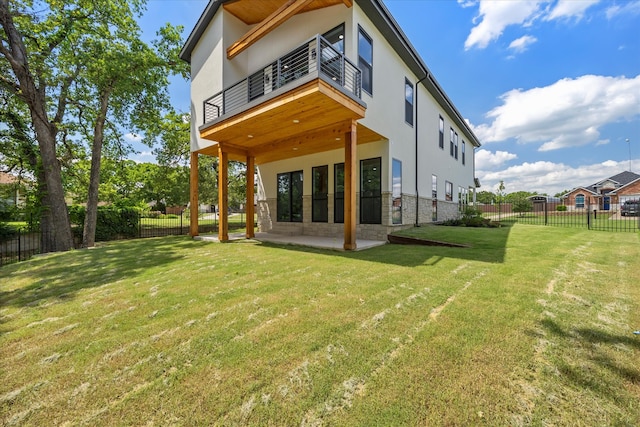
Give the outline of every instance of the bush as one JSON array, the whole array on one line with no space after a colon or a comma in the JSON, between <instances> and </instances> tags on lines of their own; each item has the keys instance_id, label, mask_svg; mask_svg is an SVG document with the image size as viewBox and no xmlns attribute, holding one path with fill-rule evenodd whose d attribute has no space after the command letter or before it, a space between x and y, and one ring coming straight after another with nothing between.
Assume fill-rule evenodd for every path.
<instances>
[{"instance_id":1,"label":"bush","mask_svg":"<svg viewBox=\"0 0 640 427\"><path fill-rule=\"evenodd\" d=\"M98 207L97 214L97 219L95 241L104 241L113 240L119 238L128 238L137 237L139 233L139 224L140 212L138 208L126 208ZM83 232L86 208L82 206L73 206L69 208L70 219L75 235L81 237Z\"/></svg>"},{"instance_id":2,"label":"bush","mask_svg":"<svg viewBox=\"0 0 640 427\"><path fill-rule=\"evenodd\" d=\"M457 219L452 219L444 221L441 225L450 226L482 227L496 227L499 225L494 223L489 219L482 216L482 210L469 206L464 209L464 211L461 218Z\"/></svg>"},{"instance_id":3,"label":"bush","mask_svg":"<svg viewBox=\"0 0 640 427\"><path fill-rule=\"evenodd\" d=\"M556 211L563 212L567 211L567 206L563 205L559 205L557 206L556 207Z\"/></svg>"},{"instance_id":4,"label":"bush","mask_svg":"<svg viewBox=\"0 0 640 427\"><path fill-rule=\"evenodd\" d=\"M0 241L8 240L13 238L14 237L18 234L18 230L14 227L4 222L0 222Z\"/></svg>"}]
</instances>

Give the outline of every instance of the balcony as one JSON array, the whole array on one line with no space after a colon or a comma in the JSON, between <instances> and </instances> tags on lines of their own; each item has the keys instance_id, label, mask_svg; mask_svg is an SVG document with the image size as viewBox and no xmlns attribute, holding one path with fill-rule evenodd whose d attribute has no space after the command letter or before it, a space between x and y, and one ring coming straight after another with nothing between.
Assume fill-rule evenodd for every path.
<instances>
[{"instance_id":1,"label":"balcony","mask_svg":"<svg viewBox=\"0 0 640 427\"><path fill-rule=\"evenodd\" d=\"M215 141L240 160L246 156L254 156L256 164L343 147L343 135L349 131L352 122L364 117L366 105L361 99L361 72L353 63L321 36L317 35L249 76L203 102L204 124L199 128L201 138ZM358 143L369 142L383 138L374 132L358 125ZM216 155L218 146L214 145L198 151L203 154Z\"/></svg>"}]
</instances>

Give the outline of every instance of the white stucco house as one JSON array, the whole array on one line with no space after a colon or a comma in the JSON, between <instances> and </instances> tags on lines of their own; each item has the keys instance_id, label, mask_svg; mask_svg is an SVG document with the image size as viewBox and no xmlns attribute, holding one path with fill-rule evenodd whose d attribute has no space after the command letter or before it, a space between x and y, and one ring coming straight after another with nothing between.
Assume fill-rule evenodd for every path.
<instances>
[{"instance_id":1,"label":"white stucco house","mask_svg":"<svg viewBox=\"0 0 640 427\"><path fill-rule=\"evenodd\" d=\"M191 64L191 208L191 235L197 235L197 168L199 156L219 156L220 240L228 240L226 217L227 161L243 161L256 174L247 173L247 237L253 237L254 196L259 230L278 233L343 237L345 250L356 249L356 238L386 240L387 233L401 228L459 216L460 209L475 196L474 152L480 143L381 0L211 0L182 48L181 58Z\"/></svg>"}]
</instances>

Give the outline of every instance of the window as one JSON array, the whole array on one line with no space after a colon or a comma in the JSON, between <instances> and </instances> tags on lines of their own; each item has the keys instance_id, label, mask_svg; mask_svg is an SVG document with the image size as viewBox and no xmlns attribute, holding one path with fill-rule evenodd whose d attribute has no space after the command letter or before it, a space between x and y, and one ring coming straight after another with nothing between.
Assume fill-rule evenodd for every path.
<instances>
[{"instance_id":1,"label":"window","mask_svg":"<svg viewBox=\"0 0 640 427\"><path fill-rule=\"evenodd\" d=\"M362 73L362 89L372 96L372 70L373 66L372 59L372 39L365 33L363 29L359 27L358 42L358 66Z\"/></svg>"},{"instance_id":2,"label":"window","mask_svg":"<svg viewBox=\"0 0 640 427\"><path fill-rule=\"evenodd\" d=\"M450 155L453 156L454 154L454 132L453 128L450 128Z\"/></svg>"},{"instance_id":3,"label":"window","mask_svg":"<svg viewBox=\"0 0 640 427\"><path fill-rule=\"evenodd\" d=\"M437 177L436 175L432 175L432 221L437 221Z\"/></svg>"},{"instance_id":4,"label":"window","mask_svg":"<svg viewBox=\"0 0 640 427\"><path fill-rule=\"evenodd\" d=\"M585 196L581 194L577 194L575 198L575 207L578 208L584 208L585 204Z\"/></svg>"},{"instance_id":5,"label":"window","mask_svg":"<svg viewBox=\"0 0 640 427\"><path fill-rule=\"evenodd\" d=\"M445 181L445 200L448 201L452 201L453 199L453 185L451 182L447 181Z\"/></svg>"},{"instance_id":6,"label":"window","mask_svg":"<svg viewBox=\"0 0 640 427\"><path fill-rule=\"evenodd\" d=\"M381 224L381 215L382 211L381 196L381 158L373 158L371 159L361 160L360 165L361 186L360 187L360 224Z\"/></svg>"},{"instance_id":7,"label":"window","mask_svg":"<svg viewBox=\"0 0 640 427\"><path fill-rule=\"evenodd\" d=\"M442 117L440 115L439 120L439 147L442 149L444 149L444 121Z\"/></svg>"},{"instance_id":8,"label":"window","mask_svg":"<svg viewBox=\"0 0 640 427\"><path fill-rule=\"evenodd\" d=\"M312 222L328 222L328 166L312 167Z\"/></svg>"},{"instance_id":9,"label":"window","mask_svg":"<svg viewBox=\"0 0 640 427\"><path fill-rule=\"evenodd\" d=\"M458 157L458 136L457 132L455 133L454 134L454 157L457 161Z\"/></svg>"},{"instance_id":10,"label":"window","mask_svg":"<svg viewBox=\"0 0 640 427\"><path fill-rule=\"evenodd\" d=\"M344 23L340 25L323 34L323 36L332 46L334 48L338 51L344 54Z\"/></svg>"},{"instance_id":11,"label":"window","mask_svg":"<svg viewBox=\"0 0 640 427\"><path fill-rule=\"evenodd\" d=\"M409 80L405 78L405 122L412 126L413 126L414 120L413 106L414 100L414 92L413 85L409 81Z\"/></svg>"},{"instance_id":12,"label":"window","mask_svg":"<svg viewBox=\"0 0 640 427\"><path fill-rule=\"evenodd\" d=\"M466 145L464 140L462 140L462 164L465 165L466 163L465 150L466 152Z\"/></svg>"},{"instance_id":13,"label":"window","mask_svg":"<svg viewBox=\"0 0 640 427\"><path fill-rule=\"evenodd\" d=\"M277 201L277 220L280 222L302 222L302 214L303 174L302 170L293 172L283 173L277 175L277 187L278 192Z\"/></svg>"},{"instance_id":14,"label":"window","mask_svg":"<svg viewBox=\"0 0 640 427\"><path fill-rule=\"evenodd\" d=\"M344 163L334 164L334 223L344 223Z\"/></svg>"},{"instance_id":15,"label":"window","mask_svg":"<svg viewBox=\"0 0 640 427\"><path fill-rule=\"evenodd\" d=\"M402 161L393 158L392 165L392 224L402 224Z\"/></svg>"}]
</instances>

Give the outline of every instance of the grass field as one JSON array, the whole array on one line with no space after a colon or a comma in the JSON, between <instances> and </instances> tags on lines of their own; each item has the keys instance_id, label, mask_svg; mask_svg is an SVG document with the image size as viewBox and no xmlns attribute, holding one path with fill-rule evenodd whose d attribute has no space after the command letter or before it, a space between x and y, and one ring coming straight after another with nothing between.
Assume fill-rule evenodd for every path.
<instances>
[{"instance_id":1,"label":"grass field","mask_svg":"<svg viewBox=\"0 0 640 427\"><path fill-rule=\"evenodd\" d=\"M2 425L390 425L640 425L640 337L632 333L640 328L640 240L637 233L609 233L547 227L516 225L492 229L424 227L407 231L407 235L471 244L471 248L388 245L360 252L346 253L245 241L223 244L172 237L108 243L94 249L45 256L0 268L0 418Z\"/></svg>"}]
</instances>

